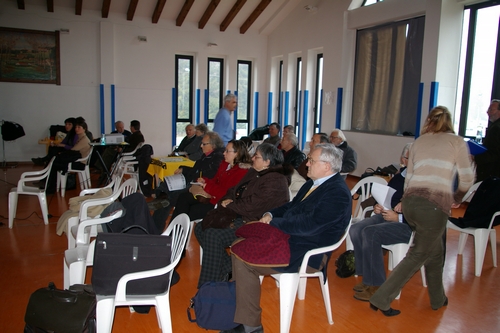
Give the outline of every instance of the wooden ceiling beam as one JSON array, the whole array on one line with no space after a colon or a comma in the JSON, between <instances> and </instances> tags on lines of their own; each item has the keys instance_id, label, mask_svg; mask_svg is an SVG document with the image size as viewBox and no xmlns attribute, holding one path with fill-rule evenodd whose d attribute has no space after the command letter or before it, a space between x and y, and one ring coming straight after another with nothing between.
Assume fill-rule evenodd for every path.
<instances>
[{"instance_id":1,"label":"wooden ceiling beam","mask_svg":"<svg viewBox=\"0 0 500 333\"><path fill-rule=\"evenodd\" d=\"M259 4L255 9L250 15L240 28L240 34L244 34L262 13L267 6L271 3L271 0L262 0Z\"/></svg>"},{"instance_id":2,"label":"wooden ceiling beam","mask_svg":"<svg viewBox=\"0 0 500 333\"><path fill-rule=\"evenodd\" d=\"M129 9L128 7L127 15L127 19L128 21L132 21L136 10L137 6L139 0L130 0Z\"/></svg>"},{"instance_id":3,"label":"wooden ceiling beam","mask_svg":"<svg viewBox=\"0 0 500 333\"><path fill-rule=\"evenodd\" d=\"M160 17L165 5L167 0L158 0L152 17L152 23L158 23Z\"/></svg>"},{"instance_id":4,"label":"wooden ceiling beam","mask_svg":"<svg viewBox=\"0 0 500 333\"><path fill-rule=\"evenodd\" d=\"M82 12L82 8L83 0L76 0L75 7L75 15L77 15L81 16Z\"/></svg>"},{"instance_id":5,"label":"wooden ceiling beam","mask_svg":"<svg viewBox=\"0 0 500 333\"><path fill-rule=\"evenodd\" d=\"M210 4L207 7L202 17L199 22L198 27L199 29L203 29L206 24L217 7L219 5L220 1L221 0L212 0Z\"/></svg>"},{"instance_id":6,"label":"wooden ceiling beam","mask_svg":"<svg viewBox=\"0 0 500 333\"><path fill-rule=\"evenodd\" d=\"M25 8L25 1L23 0L17 0L18 9L20 9L24 10Z\"/></svg>"},{"instance_id":7,"label":"wooden ceiling beam","mask_svg":"<svg viewBox=\"0 0 500 333\"><path fill-rule=\"evenodd\" d=\"M47 11L50 12L54 12L54 0L47 0Z\"/></svg>"},{"instance_id":8,"label":"wooden ceiling beam","mask_svg":"<svg viewBox=\"0 0 500 333\"><path fill-rule=\"evenodd\" d=\"M246 2L248 0L237 0L235 4L227 15L223 21L220 26L220 31L225 31L230 24L234 18L238 13Z\"/></svg>"},{"instance_id":9,"label":"wooden ceiling beam","mask_svg":"<svg viewBox=\"0 0 500 333\"><path fill-rule=\"evenodd\" d=\"M182 26L182 25L192 6L194 2L194 0L185 0L185 2L176 20L176 26Z\"/></svg>"},{"instance_id":10,"label":"wooden ceiling beam","mask_svg":"<svg viewBox=\"0 0 500 333\"><path fill-rule=\"evenodd\" d=\"M112 0L103 0L102 8L101 10L101 14L102 18L108 18L109 14L110 7L111 1Z\"/></svg>"}]
</instances>

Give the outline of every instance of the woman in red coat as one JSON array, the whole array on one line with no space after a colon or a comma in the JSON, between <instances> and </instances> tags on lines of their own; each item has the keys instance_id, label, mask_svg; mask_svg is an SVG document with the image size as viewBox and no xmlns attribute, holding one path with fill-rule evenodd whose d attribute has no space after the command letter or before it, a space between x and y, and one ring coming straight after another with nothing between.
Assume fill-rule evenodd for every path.
<instances>
[{"instance_id":1,"label":"woman in red coat","mask_svg":"<svg viewBox=\"0 0 500 333\"><path fill-rule=\"evenodd\" d=\"M188 192L181 194L177 202L173 213L172 220L178 215L182 213L187 213L192 220L199 219L204 217L208 211L212 210L217 203L226 193L228 189L238 184L238 183L248 171L251 166L251 159L247 151L246 145L241 140L233 140L228 143L224 152L224 160L220 165L216 174L213 178L198 178L197 183L191 186Z\"/></svg>"}]
</instances>

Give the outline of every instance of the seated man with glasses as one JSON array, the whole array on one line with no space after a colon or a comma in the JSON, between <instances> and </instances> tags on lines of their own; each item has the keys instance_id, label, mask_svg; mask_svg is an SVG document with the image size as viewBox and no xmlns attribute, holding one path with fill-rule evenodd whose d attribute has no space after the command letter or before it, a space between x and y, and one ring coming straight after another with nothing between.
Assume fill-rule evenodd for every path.
<instances>
[{"instance_id":1,"label":"seated man with glasses","mask_svg":"<svg viewBox=\"0 0 500 333\"><path fill-rule=\"evenodd\" d=\"M289 265L285 267L265 267L251 264L243 261L232 254L233 277L236 282L236 310L234 321L242 324L235 328L224 332L247 332L260 333L264 331L261 320L260 293L261 295L260 275L267 275L281 273L297 273L306 252L313 249L331 245L340 240L344 233L349 223L351 215L351 196L346 184L339 173L342 162L342 151L331 144L317 144L308 157L308 175L310 179L305 183L292 201L264 213L259 222L270 224L291 236L288 241L291 255ZM322 254L310 257L308 266L314 270L323 270L331 254L326 255Z\"/></svg>"}]
</instances>

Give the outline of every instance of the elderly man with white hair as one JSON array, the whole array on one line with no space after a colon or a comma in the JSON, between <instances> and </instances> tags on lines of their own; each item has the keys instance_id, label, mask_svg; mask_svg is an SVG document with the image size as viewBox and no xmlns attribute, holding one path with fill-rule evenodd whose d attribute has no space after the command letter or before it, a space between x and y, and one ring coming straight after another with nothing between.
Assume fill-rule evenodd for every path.
<instances>
[{"instance_id":1,"label":"elderly man with white hair","mask_svg":"<svg viewBox=\"0 0 500 333\"><path fill-rule=\"evenodd\" d=\"M355 170L357 165L357 155L355 151L347 144L346 138L343 132L339 129L334 129L330 135L330 142L334 144L337 148L341 149L344 153L342 163L341 173L349 173Z\"/></svg>"},{"instance_id":2,"label":"elderly man with white hair","mask_svg":"<svg viewBox=\"0 0 500 333\"><path fill-rule=\"evenodd\" d=\"M284 159L284 164L288 164L292 165L294 169L297 169L306 158L305 154L300 151L297 147L298 141L297 137L292 133L283 134L283 138L281 140L281 148L283 153Z\"/></svg>"}]
</instances>

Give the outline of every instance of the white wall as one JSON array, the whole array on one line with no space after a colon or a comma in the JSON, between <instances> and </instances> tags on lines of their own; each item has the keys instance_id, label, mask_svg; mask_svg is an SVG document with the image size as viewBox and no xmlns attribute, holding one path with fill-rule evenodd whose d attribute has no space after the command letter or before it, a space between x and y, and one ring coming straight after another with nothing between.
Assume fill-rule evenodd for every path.
<instances>
[{"instance_id":1,"label":"white wall","mask_svg":"<svg viewBox=\"0 0 500 333\"><path fill-rule=\"evenodd\" d=\"M323 104L323 117L321 125L322 131L329 133L335 126L336 117L337 91L339 87L344 89L341 127L347 136L348 142L358 153L358 166L353 174L361 175L367 167L385 166L392 163L399 163L399 156L405 144L413 141L413 137L402 137L362 133L350 131L350 123L355 50L356 29L424 15L426 16L426 27L424 41L422 79L424 90L422 113L422 125L429 110L430 86L433 81L439 82L438 104L449 106L452 115L455 100L463 8L465 3L471 1L451 0L388 0L372 6L348 10L353 2L349 0L327 1L316 1L304 0L296 8L269 37L268 58L282 56L286 63L289 54L301 53L304 59L310 50L321 49L324 56L323 93L332 92L333 100L332 104ZM303 7L309 4L316 4L318 10L314 13L306 12ZM309 88L305 80L307 73L303 72L302 89ZM307 140L311 137L313 127L309 126ZM312 99L308 108L312 111Z\"/></svg>"},{"instance_id":2,"label":"white wall","mask_svg":"<svg viewBox=\"0 0 500 333\"><path fill-rule=\"evenodd\" d=\"M156 155L165 155L171 151L172 107L171 95L175 82L175 54L194 55L197 74L195 78L195 89L201 89L201 112L203 117L203 91L206 87L207 57L221 57L225 59L225 82L224 91L236 89L237 60L252 60L253 66L252 91L259 91L259 121L265 122L267 107L267 37L250 30L243 35L235 28L220 32L218 26L209 24L201 31L195 23L187 22L180 28L175 26L175 22L152 24L150 17L135 17L132 22L111 13L108 19L102 19L99 12L86 12L81 16L75 16L73 9L57 7L54 13L47 13L46 7L31 7L24 10L18 10L15 2L2 2L0 6L0 18L1 26L16 28L53 31L65 28L70 30L70 34L60 34L61 68L61 85L0 82L0 119L15 121L24 127L26 136L12 142L5 142L6 160L11 161L27 161L32 157L45 155L44 146L36 144L38 140L48 135L48 127L53 124L62 124L66 117L83 115L95 137L100 135L100 84L104 84L105 120L106 133L111 131L111 100L110 85L114 83L116 91L116 118L128 124L133 119L141 120L141 128L147 142L153 145ZM147 36L147 42L139 42L138 36ZM208 48L207 43L217 43L217 47Z\"/></svg>"},{"instance_id":3,"label":"white wall","mask_svg":"<svg viewBox=\"0 0 500 333\"><path fill-rule=\"evenodd\" d=\"M332 96L330 104L323 103L322 131L328 132L335 127L337 95L337 88L344 88L341 128L346 131L349 144L358 152L359 164L354 174L359 175L368 167L384 166L396 162L403 146L410 138L349 132L356 29L426 14L426 28L424 42L422 80L424 87L422 118L426 116L429 104L429 91L431 82L436 81L440 83L438 103L449 107L452 112L455 97L463 6L477 0L387 0L376 5L350 10L352 0L302 0L268 37L250 31L242 36L237 29L229 29L222 34L214 24L200 31L194 23L185 23L182 28L176 27L174 21L153 25L148 17L136 17L130 22L111 13L109 19L100 19L100 11L76 17L71 9L59 8L53 13L47 13L45 7L17 10L15 2L0 2L0 20L2 26L53 31L62 28L70 28L70 34L61 35L61 62L62 86L19 83L0 83L0 118L15 121L24 126L27 136L6 144L7 159L22 161L43 154L43 147L35 143L40 138L45 137L50 124L61 123L68 116L85 116L93 134L99 135L99 84L105 84L106 130L110 128L110 84L116 84L116 118L128 122L133 119L140 119L147 142L152 144L158 156L167 153L171 146L171 89L174 85L174 54L190 54L196 57L196 88L205 89L206 60L208 56L225 58L226 90L236 90L236 60L253 60L253 89L260 92L259 105L259 126L267 122L267 91L274 91L273 106L277 103L277 65L282 58L284 64L284 86L290 93L290 107L293 108L293 91L295 76L295 59L301 55L303 63L301 89L311 89L308 108L312 115L315 55L322 51L324 58L323 90ZM311 13L303 8L307 5L315 5L319 8ZM136 38L140 35L148 37L147 43L142 43ZM313 128L309 126L305 139L310 139ZM216 48L208 48L207 43L218 43Z\"/></svg>"}]
</instances>

